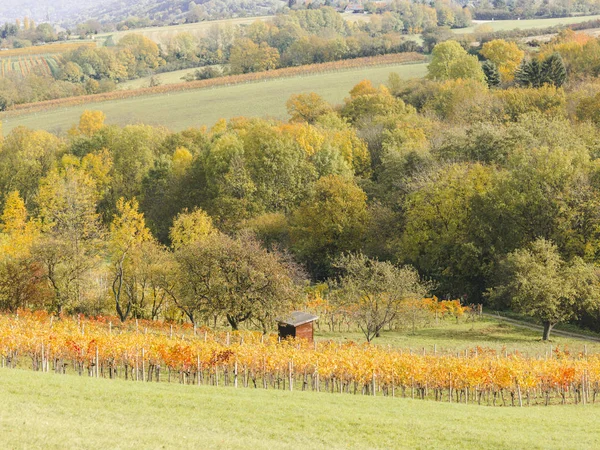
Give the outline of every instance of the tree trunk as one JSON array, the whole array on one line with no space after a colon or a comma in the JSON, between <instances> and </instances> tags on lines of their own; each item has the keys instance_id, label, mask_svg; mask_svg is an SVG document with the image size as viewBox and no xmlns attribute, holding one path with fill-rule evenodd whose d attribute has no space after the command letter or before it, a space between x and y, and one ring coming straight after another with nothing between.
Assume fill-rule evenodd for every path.
<instances>
[{"instance_id":1,"label":"tree trunk","mask_svg":"<svg viewBox=\"0 0 600 450\"><path fill-rule=\"evenodd\" d=\"M552 323L548 321L544 321L543 324L543 339L544 341L548 340L550 335L551 331L555 324Z\"/></svg>"}]
</instances>

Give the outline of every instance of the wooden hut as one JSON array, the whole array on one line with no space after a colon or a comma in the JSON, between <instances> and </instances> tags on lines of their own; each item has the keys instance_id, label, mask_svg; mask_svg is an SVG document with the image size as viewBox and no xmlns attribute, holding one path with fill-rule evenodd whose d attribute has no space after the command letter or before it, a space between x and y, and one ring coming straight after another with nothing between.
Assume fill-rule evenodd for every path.
<instances>
[{"instance_id":1,"label":"wooden hut","mask_svg":"<svg viewBox=\"0 0 600 450\"><path fill-rule=\"evenodd\" d=\"M313 325L314 321L318 319L318 316L303 312L295 311L285 317L278 319L278 327L279 337L282 339L289 337L301 338L313 343L314 333Z\"/></svg>"}]
</instances>

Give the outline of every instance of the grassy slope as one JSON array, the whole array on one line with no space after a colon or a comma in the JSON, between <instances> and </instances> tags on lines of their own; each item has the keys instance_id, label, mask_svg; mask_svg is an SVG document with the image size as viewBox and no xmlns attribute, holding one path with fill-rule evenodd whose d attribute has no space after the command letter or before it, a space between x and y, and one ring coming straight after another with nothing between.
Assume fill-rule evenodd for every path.
<instances>
[{"instance_id":1,"label":"grassy slope","mask_svg":"<svg viewBox=\"0 0 600 450\"><path fill-rule=\"evenodd\" d=\"M238 116L269 116L282 119L287 116L285 102L294 93L315 91L334 104L341 102L353 86L366 77L376 83L384 83L391 72L398 72L403 78L420 77L426 73L426 63L406 65L397 65L351 70L291 78L284 78L262 82L143 97L137 97L123 100L89 104L53 110L5 119L1 119L4 133L19 125L55 131L65 131L73 124L78 122L79 117L84 110L101 110L105 112L108 123L123 125L133 123L159 124L175 130L184 129L191 126L212 125L220 118L228 118Z\"/></svg>"},{"instance_id":2,"label":"grassy slope","mask_svg":"<svg viewBox=\"0 0 600 450\"><path fill-rule=\"evenodd\" d=\"M599 448L600 438L597 423L600 418L600 406L565 406L518 408L489 407L394 398L370 397L337 394L206 387L100 380L0 368L0 440L4 448L257 448L419 448L536 449Z\"/></svg>"},{"instance_id":3,"label":"grassy slope","mask_svg":"<svg viewBox=\"0 0 600 450\"><path fill-rule=\"evenodd\" d=\"M545 356L547 352L558 347L569 350L573 354L584 351L584 345L588 352L600 353L600 343L551 335L551 339L548 343L541 341L541 332L524 328L518 327L489 318L482 318L474 322L466 322L463 318L458 324L452 319L446 320L439 325L426 328L417 328L414 333L410 329L400 332L383 332L380 338L376 338L373 343L378 345L404 348L419 352L425 349L427 353L432 353L435 344L437 352L455 352L480 346L492 348L498 351L505 350L509 352L516 350L530 356ZM359 332L330 333L326 324L321 324L315 335L317 339L353 340L357 342L365 342L364 336Z\"/></svg>"},{"instance_id":4,"label":"grassy slope","mask_svg":"<svg viewBox=\"0 0 600 450\"><path fill-rule=\"evenodd\" d=\"M485 22L485 24L491 26L494 31L520 29L544 28L559 25L564 25L589 21L599 19L600 15L594 16L584 16L561 18L540 19L522 20L502 20ZM471 27L453 30L456 33L460 34L473 32L476 26L480 25L482 23L477 23Z\"/></svg>"}]
</instances>

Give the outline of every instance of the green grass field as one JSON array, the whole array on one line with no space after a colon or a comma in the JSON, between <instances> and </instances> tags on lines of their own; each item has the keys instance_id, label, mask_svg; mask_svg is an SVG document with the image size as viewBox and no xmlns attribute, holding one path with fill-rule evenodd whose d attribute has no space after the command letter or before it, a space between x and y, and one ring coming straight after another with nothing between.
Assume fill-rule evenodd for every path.
<instances>
[{"instance_id":1,"label":"green grass field","mask_svg":"<svg viewBox=\"0 0 600 450\"><path fill-rule=\"evenodd\" d=\"M181 79L188 74L192 74L198 70L200 70L204 67L193 68L155 74L154 78L159 80L160 84L167 85L181 83L185 80ZM149 87L152 76L148 76L119 83L118 88L121 90L136 89ZM216 68L220 66L212 66Z\"/></svg>"},{"instance_id":2,"label":"green grass field","mask_svg":"<svg viewBox=\"0 0 600 450\"><path fill-rule=\"evenodd\" d=\"M467 322L462 317L458 324L452 319L447 319L438 325L422 328L416 328L414 332L410 328L399 332L391 331L385 331L372 342L377 345L388 346L411 350L415 352L422 352L424 348L428 354L433 352L434 346L438 353L453 353L477 347L491 348L500 352L505 351L509 352L518 351L526 355L534 357L539 356L543 357L554 348L566 349L575 355L586 350L591 353L600 353L600 342L586 341L574 338L561 337L553 334L549 342L543 342L541 331L518 327L504 322L489 318L480 318L473 322ZM342 325L342 332L330 332L326 324L320 324L320 330L316 331L315 336L316 340L352 340L356 342L365 342L365 337L358 331L347 332Z\"/></svg>"},{"instance_id":3,"label":"green grass field","mask_svg":"<svg viewBox=\"0 0 600 450\"><path fill-rule=\"evenodd\" d=\"M544 28L559 25L565 25L599 19L600 15L594 16L584 16L560 18L541 19L519 20L506 20L488 21L476 23L475 22L472 27L452 30L457 34L472 33L478 25L488 25L495 31L522 29Z\"/></svg>"},{"instance_id":4,"label":"green grass field","mask_svg":"<svg viewBox=\"0 0 600 450\"><path fill-rule=\"evenodd\" d=\"M369 397L339 394L186 385L131 382L33 372L16 369L0 369L0 440L3 448L196 448L250 449L336 448L545 449L591 449L600 447L600 433L597 424L600 419L600 405L508 408L445 403L385 397Z\"/></svg>"},{"instance_id":5,"label":"green grass field","mask_svg":"<svg viewBox=\"0 0 600 450\"><path fill-rule=\"evenodd\" d=\"M132 98L121 100L88 104L5 118L0 115L3 132L7 133L15 127L21 125L36 129L42 129L59 132L67 130L76 123L84 110L101 110L105 112L108 124L121 124L142 123L166 126L174 130L179 130L194 126L211 125L221 118L229 118L237 116L268 116L281 119L287 118L285 103L292 94L315 91L332 103L340 103L354 85L364 79L370 79L376 84L385 82L391 72L398 72L404 79L425 76L427 63L391 65L361 69L353 69L322 74L289 78L284 78L267 81L206 89Z\"/></svg>"}]
</instances>

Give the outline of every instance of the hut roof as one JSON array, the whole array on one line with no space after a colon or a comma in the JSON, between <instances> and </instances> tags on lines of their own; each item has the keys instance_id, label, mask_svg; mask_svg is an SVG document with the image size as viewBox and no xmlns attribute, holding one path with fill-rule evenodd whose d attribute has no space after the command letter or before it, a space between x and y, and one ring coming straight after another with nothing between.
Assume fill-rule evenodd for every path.
<instances>
[{"instance_id":1,"label":"hut roof","mask_svg":"<svg viewBox=\"0 0 600 450\"><path fill-rule=\"evenodd\" d=\"M277 319L279 323L290 325L295 327L317 320L318 316L303 312L295 311L284 317Z\"/></svg>"}]
</instances>

